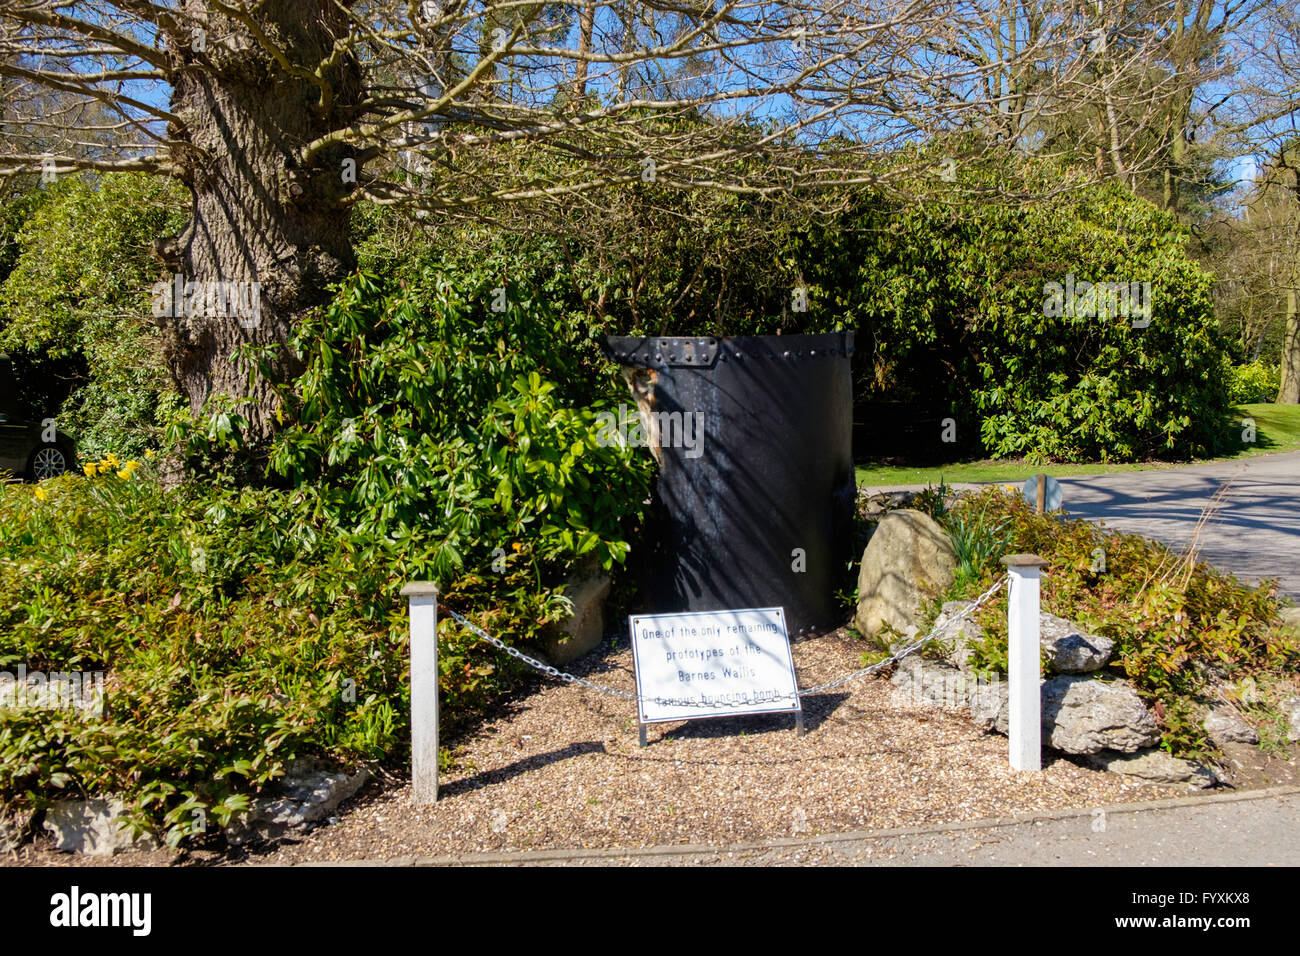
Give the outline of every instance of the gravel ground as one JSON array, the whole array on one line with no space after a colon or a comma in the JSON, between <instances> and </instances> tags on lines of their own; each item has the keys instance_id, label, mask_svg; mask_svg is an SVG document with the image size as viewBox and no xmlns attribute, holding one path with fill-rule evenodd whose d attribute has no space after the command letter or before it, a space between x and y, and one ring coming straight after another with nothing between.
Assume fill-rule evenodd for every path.
<instances>
[{"instance_id":1,"label":"gravel ground","mask_svg":"<svg viewBox=\"0 0 1300 956\"><path fill-rule=\"evenodd\" d=\"M375 785L337 823L260 855L260 862L289 863L411 856L442 857L494 851L734 843L881 828L906 827L1183 795L1182 788L1144 786L1056 758L1037 776L1009 770L1005 737L981 734L961 713L913 702L882 679L864 678L826 696L805 699L806 735L796 736L793 716L746 717L651 725L646 749L638 748L635 718L629 702L570 685L543 684L508 706L499 719L467 739L448 741L457 751L457 768L443 778L438 804L420 808L410 804L410 788ZM801 687L838 676L857 668L863 644L840 631L795 643L793 653ZM634 690L631 651L624 646L578 671L612 686Z\"/></svg>"},{"instance_id":2,"label":"gravel ground","mask_svg":"<svg viewBox=\"0 0 1300 956\"><path fill-rule=\"evenodd\" d=\"M137 865L253 863L275 864L441 857L527 850L716 846L950 823L1188 795L1185 788L1151 786L1048 756L1042 774L1015 774L1008 767L1006 738L980 732L963 712L909 699L885 679L867 677L805 702L806 735L797 736L791 714L650 725L647 748L640 748L631 702L571 685L542 682L500 708L498 719L459 739L443 740L456 755L456 767L442 776L438 804L413 806L408 781L374 781L341 810L336 823L280 843L226 856L212 851L123 853L110 859L77 857L29 845L3 862L20 865ZM864 644L841 630L795 642L792 649L801 687L825 681L857 669ZM574 667L574 672L614 687L635 690L631 652L624 639L618 649L603 648ZM786 862L822 862L826 848L782 851Z\"/></svg>"}]
</instances>

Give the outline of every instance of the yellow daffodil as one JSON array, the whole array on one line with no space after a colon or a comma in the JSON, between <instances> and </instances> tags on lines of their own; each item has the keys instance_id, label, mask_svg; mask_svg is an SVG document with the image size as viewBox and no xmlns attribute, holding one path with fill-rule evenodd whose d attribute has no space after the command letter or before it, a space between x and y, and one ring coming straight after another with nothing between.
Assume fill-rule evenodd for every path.
<instances>
[{"instance_id":1,"label":"yellow daffodil","mask_svg":"<svg viewBox=\"0 0 1300 956\"><path fill-rule=\"evenodd\" d=\"M47 491L38 485L35 489L35 496L38 501L44 501L48 499L49 495Z\"/></svg>"},{"instance_id":2,"label":"yellow daffodil","mask_svg":"<svg viewBox=\"0 0 1300 956\"><path fill-rule=\"evenodd\" d=\"M88 477L94 477L97 470L95 464L87 462L83 467L84 474Z\"/></svg>"},{"instance_id":3,"label":"yellow daffodil","mask_svg":"<svg viewBox=\"0 0 1300 956\"><path fill-rule=\"evenodd\" d=\"M155 456L153 450L146 450L145 455L146 458L151 458Z\"/></svg>"}]
</instances>

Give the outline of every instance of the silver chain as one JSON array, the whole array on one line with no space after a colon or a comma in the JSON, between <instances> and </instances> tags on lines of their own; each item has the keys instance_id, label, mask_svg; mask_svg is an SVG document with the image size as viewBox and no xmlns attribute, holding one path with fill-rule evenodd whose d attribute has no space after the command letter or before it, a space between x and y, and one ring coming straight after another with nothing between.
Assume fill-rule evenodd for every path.
<instances>
[{"instance_id":1,"label":"silver chain","mask_svg":"<svg viewBox=\"0 0 1300 956\"><path fill-rule=\"evenodd\" d=\"M977 609L990 600L1007 582L1008 576L1004 574L995 581L993 585L974 600L969 607L945 621L942 625L932 629L926 636L913 641L884 659L834 680L800 690L798 695L807 696L825 692L882 669L912 654L960 621L970 617Z\"/></svg>"},{"instance_id":2,"label":"silver chain","mask_svg":"<svg viewBox=\"0 0 1300 956\"><path fill-rule=\"evenodd\" d=\"M649 698L594 682L563 671L527 655L496 638L445 605L440 605L452 618L483 640L543 674L602 693L639 703L652 703L666 707L696 706L701 707L713 707L717 705L679 699ZM929 632L926 636L913 641L884 659L834 680L796 691L799 698L825 692L882 669L914 653L958 622L967 618L988 601L1007 583L1008 577L1003 575L965 609ZM768 700L790 700L792 695L786 694Z\"/></svg>"}]
</instances>

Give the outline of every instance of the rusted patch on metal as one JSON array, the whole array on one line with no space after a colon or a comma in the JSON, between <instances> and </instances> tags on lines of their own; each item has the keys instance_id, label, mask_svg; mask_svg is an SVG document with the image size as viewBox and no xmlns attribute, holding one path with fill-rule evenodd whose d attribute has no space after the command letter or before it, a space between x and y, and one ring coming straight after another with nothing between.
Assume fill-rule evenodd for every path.
<instances>
[{"instance_id":1,"label":"rusted patch on metal","mask_svg":"<svg viewBox=\"0 0 1300 956\"><path fill-rule=\"evenodd\" d=\"M659 418L655 406L655 389L658 379L658 372L653 369L624 367L622 371L635 401L642 430L652 454L658 464L662 464L662 453L659 440Z\"/></svg>"}]
</instances>

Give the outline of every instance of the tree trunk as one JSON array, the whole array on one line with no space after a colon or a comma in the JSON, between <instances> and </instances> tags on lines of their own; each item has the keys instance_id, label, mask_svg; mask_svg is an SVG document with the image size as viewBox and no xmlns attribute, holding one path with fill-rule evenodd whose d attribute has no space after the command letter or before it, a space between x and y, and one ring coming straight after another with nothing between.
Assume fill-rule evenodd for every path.
<instances>
[{"instance_id":1,"label":"tree trunk","mask_svg":"<svg viewBox=\"0 0 1300 956\"><path fill-rule=\"evenodd\" d=\"M205 35L173 53L180 64L170 105L184 126L169 132L185 142L171 150L192 196L191 218L180 234L157 244L172 289L199 292L185 307L173 294L161 318L170 372L196 414L214 395L225 394L244 401L238 411L249 421L248 438L261 443L273 432L276 406L271 383L231 357L244 344L263 348L274 380L286 381L300 370L288 346L297 317L327 299L326 285L343 277L355 264L349 236L349 210L340 200L350 188L342 172L348 151L324 150L310 168L302 168L297 150L324 133L347 124L360 94L360 73L355 60L346 59L319 84L309 74L348 27L339 7L323 0L272 0L259 10L260 39L243 24L225 16L209 15ZM199 0L185 0L190 12L203 17L207 5ZM266 47L270 44L283 51L284 60Z\"/></svg>"},{"instance_id":2,"label":"tree trunk","mask_svg":"<svg viewBox=\"0 0 1300 956\"><path fill-rule=\"evenodd\" d=\"M1281 371L1279 392L1276 402L1280 404L1300 404L1300 301L1300 195L1300 172L1283 149L1280 158L1281 166L1290 168L1288 191L1292 204L1292 247L1286 291L1286 313L1280 359Z\"/></svg>"},{"instance_id":3,"label":"tree trunk","mask_svg":"<svg viewBox=\"0 0 1300 956\"><path fill-rule=\"evenodd\" d=\"M1297 292L1294 279L1292 285L1287 291L1286 299L1287 303L1286 320L1281 352L1281 387L1276 401L1280 404L1300 404L1300 311L1297 307Z\"/></svg>"},{"instance_id":4,"label":"tree trunk","mask_svg":"<svg viewBox=\"0 0 1300 956\"><path fill-rule=\"evenodd\" d=\"M595 10L595 1L585 3L580 15L579 28L579 56L589 55L592 50ZM573 97L575 104L581 107L586 96L588 69L588 63L586 59L579 59L575 67L575 74L573 86Z\"/></svg>"}]
</instances>

